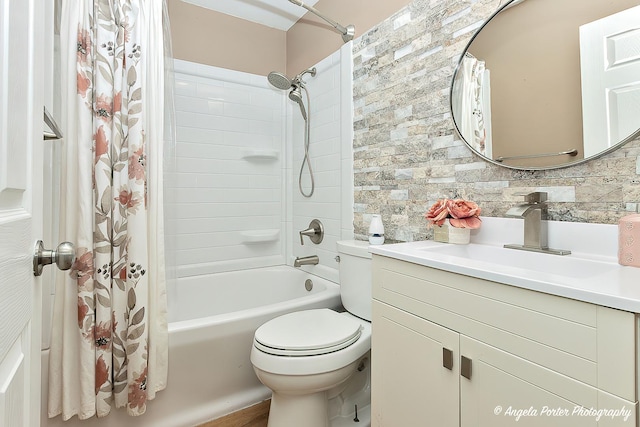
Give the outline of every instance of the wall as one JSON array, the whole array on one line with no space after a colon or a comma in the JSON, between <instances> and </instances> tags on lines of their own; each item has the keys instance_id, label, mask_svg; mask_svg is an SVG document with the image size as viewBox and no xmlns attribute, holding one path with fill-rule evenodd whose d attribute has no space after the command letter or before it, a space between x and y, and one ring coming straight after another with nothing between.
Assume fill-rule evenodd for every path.
<instances>
[{"instance_id":1,"label":"wall","mask_svg":"<svg viewBox=\"0 0 640 427\"><path fill-rule=\"evenodd\" d=\"M179 277L280 264L284 263L284 161L285 115L284 92L271 88L264 77L181 61L175 61L176 153L175 175L169 184L175 191L175 204L166 207L172 219L168 227L167 239L175 250Z\"/></svg>"},{"instance_id":2,"label":"wall","mask_svg":"<svg viewBox=\"0 0 640 427\"><path fill-rule=\"evenodd\" d=\"M508 208L521 200L517 193L535 190L548 191L550 199L549 213L551 219L577 222L614 223L622 216L635 209L640 199L640 141L636 140L611 154L578 166L548 171L517 171L489 164L472 153L455 134L449 111L449 84L460 54L477 28L498 6L500 0L461 1L416 0L354 42L354 178L355 182L354 209L356 235L364 240L371 214L382 213L388 239L402 241L420 240L432 236L432 231L427 229L423 215L437 198L446 197L471 199L478 202L486 216L503 216Z\"/></svg>"},{"instance_id":3,"label":"wall","mask_svg":"<svg viewBox=\"0 0 640 427\"><path fill-rule=\"evenodd\" d=\"M310 135L309 154L315 182L314 194L307 199L299 192L298 185L300 166L304 157L304 124L298 105L288 100L288 130L287 143L288 151L287 196L291 231L287 243L289 247L287 253L292 255L287 264L293 264L293 257L317 255L321 262L316 266L304 266L303 269L333 281L338 282L338 265L335 259L337 254L336 245L337 240L353 238L352 142L353 138L352 78L352 44L348 43L339 50L315 65L317 72L316 77L304 76L310 97ZM326 231L323 240L318 246L305 237L304 246L300 244L299 231L307 228L313 219L320 219ZM303 188L308 195L310 187L309 169L305 166L302 176Z\"/></svg>"},{"instance_id":4,"label":"wall","mask_svg":"<svg viewBox=\"0 0 640 427\"><path fill-rule=\"evenodd\" d=\"M213 11L178 0L168 0L173 55L174 58L233 70L265 75L274 70L284 71L286 67L286 32Z\"/></svg>"},{"instance_id":5,"label":"wall","mask_svg":"<svg viewBox=\"0 0 640 427\"><path fill-rule=\"evenodd\" d=\"M353 134L351 42L316 65L317 74L304 76L311 99L311 106L307 110L311 125L309 153L315 180L315 191L309 199L298 192L298 175L304 155L304 124L298 105L287 98L287 92L271 88L264 76L245 73L177 60L175 68L176 90L176 171L170 182L175 194L175 203L167 206L171 220L168 226L168 239L176 252L177 276L181 277L281 264L292 264L296 256L319 255L320 264L303 269L337 282L336 240L353 238L352 144ZM300 245L299 234L315 217L325 225L324 241L316 246L305 237L305 245ZM303 188L309 189L309 175L306 166L303 175Z\"/></svg>"},{"instance_id":6,"label":"wall","mask_svg":"<svg viewBox=\"0 0 640 427\"><path fill-rule=\"evenodd\" d=\"M340 35L324 21L309 12L287 32L246 21L177 0L169 0L169 15L174 58L183 60L256 74L266 75L271 71L280 71L292 76L322 60L338 50L344 44ZM314 7L329 17L343 25L354 24L356 28L356 38L407 4L410 0L352 0L348 2L341 0L320 0Z\"/></svg>"},{"instance_id":7,"label":"wall","mask_svg":"<svg viewBox=\"0 0 640 427\"><path fill-rule=\"evenodd\" d=\"M287 33L286 41L287 63L287 74L295 75L339 49L343 44L342 35L325 21L308 11ZM401 8L407 5L410 0L320 0L313 7L326 16L344 26L351 24L355 26L356 31L355 36L357 38Z\"/></svg>"}]
</instances>

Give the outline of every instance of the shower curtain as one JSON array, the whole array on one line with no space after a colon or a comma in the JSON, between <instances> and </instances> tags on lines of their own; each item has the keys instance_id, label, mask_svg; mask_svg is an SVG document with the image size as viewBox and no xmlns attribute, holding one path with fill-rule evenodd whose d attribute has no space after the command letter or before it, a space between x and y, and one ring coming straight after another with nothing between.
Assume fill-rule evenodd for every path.
<instances>
[{"instance_id":1,"label":"shower curtain","mask_svg":"<svg viewBox=\"0 0 640 427\"><path fill-rule=\"evenodd\" d=\"M453 107L453 113L462 136L476 151L491 158L492 152L490 118L491 114L489 72L485 67L485 62L477 59L467 51L463 57L459 67L458 75L453 86L453 99L457 100Z\"/></svg>"},{"instance_id":2,"label":"shower curtain","mask_svg":"<svg viewBox=\"0 0 640 427\"><path fill-rule=\"evenodd\" d=\"M61 21L60 31L64 150L61 178L61 238L72 241L76 248L76 259L70 272L59 272L56 285L49 372L49 417L62 415L65 420L77 414L80 419L107 415L113 407L125 407L131 416L145 413L147 401L166 386L167 368L167 335L163 229L163 195L162 191L164 62L163 1L133 0L60 0Z\"/></svg>"}]
</instances>

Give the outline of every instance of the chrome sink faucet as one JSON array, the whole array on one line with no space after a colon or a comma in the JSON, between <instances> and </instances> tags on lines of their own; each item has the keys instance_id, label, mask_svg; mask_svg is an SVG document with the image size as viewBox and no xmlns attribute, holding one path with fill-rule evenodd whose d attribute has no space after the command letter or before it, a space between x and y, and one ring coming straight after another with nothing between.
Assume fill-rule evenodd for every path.
<instances>
[{"instance_id":1,"label":"chrome sink faucet","mask_svg":"<svg viewBox=\"0 0 640 427\"><path fill-rule=\"evenodd\" d=\"M548 247L547 214L547 192L532 192L532 193L521 194L525 197L524 203L513 207L508 210L506 214L507 217L524 219L524 245L512 244L503 245L507 248L563 255L572 253L567 250L562 250L552 249Z\"/></svg>"}]
</instances>

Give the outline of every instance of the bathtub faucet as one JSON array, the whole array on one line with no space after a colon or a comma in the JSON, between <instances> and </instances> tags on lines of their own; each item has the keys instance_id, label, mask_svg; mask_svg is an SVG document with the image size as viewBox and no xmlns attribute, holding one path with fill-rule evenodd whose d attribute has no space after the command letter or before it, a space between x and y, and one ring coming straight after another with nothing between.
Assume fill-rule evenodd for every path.
<instances>
[{"instance_id":1,"label":"bathtub faucet","mask_svg":"<svg viewBox=\"0 0 640 427\"><path fill-rule=\"evenodd\" d=\"M319 257L315 255L311 255L313 256L301 257L296 257L295 261L294 262L294 267L299 267L303 265L317 265L319 262Z\"/></svg>"}]
</instances>

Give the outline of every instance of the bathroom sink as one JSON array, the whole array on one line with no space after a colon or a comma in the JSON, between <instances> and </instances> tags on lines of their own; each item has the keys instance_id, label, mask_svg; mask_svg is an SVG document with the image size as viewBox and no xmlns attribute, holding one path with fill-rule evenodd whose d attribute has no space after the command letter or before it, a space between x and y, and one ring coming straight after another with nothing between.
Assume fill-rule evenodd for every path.
<instances>
[{"instance_id":1,"label":"bathroom sink","mask_svg":"<svg viewBox=\"0 0 640 427\"><path fill-rule=\"evenodd\" d=\"M448 244L427 240L384 245L372 245L368 247L372 254L502 284L528 289L631 312L640 313L640 268L620 265L618 261L618 225L557 222L548 221L549 246L571 250L571 254L563 256L504 248L504 243L516 243L514 236L522 236L522 223L515 219L485 217L481 228L472 232L472 243L465 245ZM384 268L384 261L380 260L380 264Z\"/></svg>"},{"instance_id":2,"label":"bathroom sink","mask_svg":"<svg viewBox=\"0 0 640 427\"><path fill-rule=\"evenodd\" d=\"M531 271L532 275L540 274L562 276L568 277L573 279L590 278L607 273L619 268L618 263L605 262L575 255L560 256L556 255L516 250L503 247L471 243L466 245L454 245L448 244L434 245L422 248L419 250L430 252L437 258L449 257L458 259L449 261L460 263L484 263L514 269Z\"/></svg>"}]
</instances>

